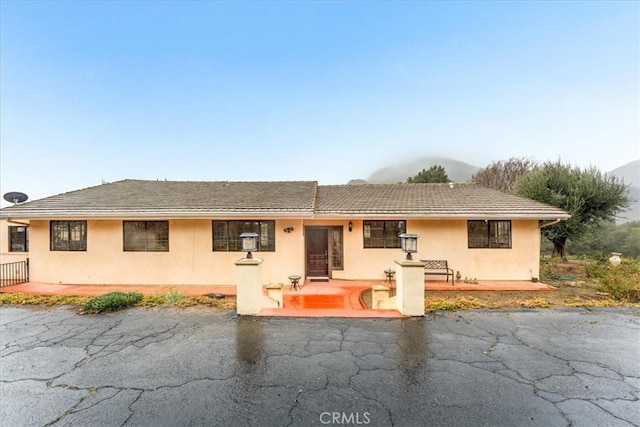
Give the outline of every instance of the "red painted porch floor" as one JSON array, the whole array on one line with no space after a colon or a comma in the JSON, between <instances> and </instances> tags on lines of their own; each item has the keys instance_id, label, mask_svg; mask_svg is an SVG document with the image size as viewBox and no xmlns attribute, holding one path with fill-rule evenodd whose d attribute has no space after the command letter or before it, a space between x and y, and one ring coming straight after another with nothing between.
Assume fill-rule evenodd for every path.
<instances>
[{"instance_id":1,"label":"red painted porch floor","mask_svg":"<svg viewBox=\"0 0 640 427\"><path fill-rule=\"evenodd\" d=\"M372 280L359 281L351 280L332 280L328 282L311 282L307 280L300 290L291 290L287 283L283 288L284 309L262 309L259 316L310 317L403 317L397 310L371 310L365 308L360 296L363 291L371 288L374 283L389 286L388 282ZM236 286L210 286L188 285L175 286L139 285L70 285L29 282L0 288L0 292L17 292L38 295L68 295L91 296L118 290L123 291L136 291L148 295L164 294L170 292L179 292L187 296L199 296L211 293L221 293L227 295L236 295ZM425 291L549 291L558 289L545 284L526 281L482 281L476 284L457 283L453 286L445 282L429 281L425 283ZM396 285L392 283L392 288Z\"/></svg>"}]
</instances>

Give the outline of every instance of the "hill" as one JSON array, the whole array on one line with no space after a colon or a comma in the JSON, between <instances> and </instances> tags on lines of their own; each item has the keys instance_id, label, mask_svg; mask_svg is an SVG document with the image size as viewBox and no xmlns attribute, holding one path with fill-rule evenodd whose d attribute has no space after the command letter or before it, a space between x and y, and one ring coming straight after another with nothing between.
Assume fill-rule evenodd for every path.
<instances>
[{"instance_id":1,"label":"hill","mask_svg":"<svg viewBox=\"0 0 640 427\"><path fill-rule=\"evenodd\" d=\"M391 183L406 182L408 177L414 176L422 170L435 165L443 166L451 180L457 182L466 182L471 180L472 175L481 168L464 162L442 157L423 156L418 158L384 167L373 172L366 180L358 179L351 180L348 184L377 183ZM619 216L618 223L640 220L640 159L628 163L607 173L624 180L626 184L630 185L630 196L632 200L630 208Z\"/></svg>"},{"instance_id":2,"label":"hill","mask_svg":"<svg viewBox=\"0 0 640 427\"><path fill-rule=\"evenodd\" d=\"M609 172L609 174L617 177L624 180L625 184L629 184L634 187L640 187L640 159L632 161Z\"/></svg>"},{"instance_id":3,"label":"hill","mask_svg":"<svg viewBox=\"0 0 640 427\"><path fill-rule=\"evenodd\" d=\"M640 159L628 163L609 172L609 174L623 180L625 184L630 185L629 195L632 200L630 208L625 212L619 215L617 223L623 223L631 221L636 221L640 220Z\"/></svg>"},{"instance_id":4,"label":"hill","mask_svg":"<svg viewBox=\"0 0 640 427\"><path fill-rule=\"evenodd\" d=\"M463 182L470 181L473 174L477 172L480 168L467 163L447 158L427 156L381 168L372 173L365 181L369 183L391 183L406 182L407 178L415 175L421 171L435 165L439 165L444 168L451 181L458 182Z\"/></svg>"}]
</instances>

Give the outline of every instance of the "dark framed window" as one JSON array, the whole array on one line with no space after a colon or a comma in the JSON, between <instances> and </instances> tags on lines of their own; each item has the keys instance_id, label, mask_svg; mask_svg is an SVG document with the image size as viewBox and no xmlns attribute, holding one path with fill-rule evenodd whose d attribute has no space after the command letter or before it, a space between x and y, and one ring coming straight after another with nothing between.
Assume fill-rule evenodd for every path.
<instances>
[{"instance_id":1,"label":"dark framed window","mask_svg":"<svg viewBox=\"0 0 640 427\"><path fill-rule=\"evenodd\" d=\"M271 220L262 221L252 220L241 220L219 221L217 220L212 222L213 236L213 251L242 252L242 243L239 235L246 232L258 233L258 251L267 252L275 252L275 221Z\"/></svg>"},{"instance_id":2,"label":"dark framed window","mask_svg":"<svg viewBox=\"0 0 640 427\"><path fill-rule=\"evenodd\" d=\"M363 223L363 230L364 248L400 248L401 246L400 240L398 236L406 231L406 222L402 220L381 221L379 220L365 220Z\"/></svg>"},{"instance_id":3,"label":"dark framed window","mask_svg":"<svg viewBox=\"0 0 640 427\"><path fill-rule=\"evenodd\" d=\"M512 241L511 234L511 221L507 220L468 220L468 248L511 248Z\"/></svg>"},{"instance_id":4,"label":"dark framed window","mask_svg":"<svg viewBox=\"0 0 640 427\"><path fill-rule=\"evenodd\" d=\"M159 252L165 252L169 251L169 221L123 221L123 241L124 251Z\"/></svg>"},{"instance_id":5,"label":"dark framed window","mask_svg":"<svg viewBox=\"0 0 640 427\"><path fill-rule=\"evenodd\" d=\"M9 247L8 245L9 252L28 252L28 227L24 226L9 226Z\"/></svg>"},{"instance_id":6,"label":"dark framed window","mask_svg":"<svg viewBox=\"0 0 640 427\"><path fill-rule=\"evenodd\" d=\"M333 270L344 270L343 242L343 227L340 226L330 227L331 262Z\"/></svg>"},{"instance_id":7,"label":"dark framed window","mask_svg":"<svg viewBox=\"0 0 640 427\"><path fill-rule=\"evenodd\" d=\"M50 221L50 251L87 251L87 221Z\"/></svg>"}]
</instances>

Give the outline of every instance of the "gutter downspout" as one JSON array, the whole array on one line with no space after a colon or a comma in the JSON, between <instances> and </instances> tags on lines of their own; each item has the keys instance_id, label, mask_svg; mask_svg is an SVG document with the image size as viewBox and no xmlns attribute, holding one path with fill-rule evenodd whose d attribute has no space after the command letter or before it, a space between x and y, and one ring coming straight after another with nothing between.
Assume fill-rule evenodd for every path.
<instances>
[{"instance_id":1,"label":"gutter downspout","mask_svg":"<svg viewBox=\"0 0 640 427\"><path fill-rule=\"evenodd\" d=\"M7 223L12 224L16 224L29 227L27 226L31 225L29 223L25 223L13 220L9 218L7 218Z\"/></svg>"},{"instance_id":2,"label":"gutter downspout","mask_svg":"<svg viewBox=\"0 0 640 427\"><path fill-rule=\"evenodd\" d=\"M543 224L539 226L539 229L546 228L546 227L554 225L563 220L559 218L557 219L552 221L548 223Z\"/></svg>"}]
</instances>

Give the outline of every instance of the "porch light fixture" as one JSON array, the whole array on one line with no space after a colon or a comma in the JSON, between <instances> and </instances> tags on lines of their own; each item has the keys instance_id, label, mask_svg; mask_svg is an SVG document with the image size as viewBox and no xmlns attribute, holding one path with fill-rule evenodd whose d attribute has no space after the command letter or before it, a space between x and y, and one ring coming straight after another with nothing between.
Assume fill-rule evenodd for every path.
<instances>
[{"instance_id":1,"label":"porch light fixture","mask_svg":"<svg viewBox=\"0 0 640 427\"><path fill-rule=\"evenodd\" d=\"M348 231L351 232L352 232L353 226L353 222L351 221L349 221L348 226Z\"/></svg>"},{"instance_id":2,"label":"porch light fixture","mask_svg":"<svg viewBox=\"0 0 640 427\"><path fill-rule=\"evenodd\" d=\"M417 252L417 242L418 234L402 233L399 236L401 243L401 250L406 253L406 260L412 260L412 255L410 254Z\"/></svg>"},{"instance_id":3,"label":"porch light fixture","mask_svg":"<svg viewBox=\"0 0 640 427\"><path fill-rule=\"evenodd\" d=\"M286 233L291 233L294 229L293 227L287 227L282 230Z\"/></svg>"},{"instance_id":4,"label":"porch light fixture","mask_svg":"<svg viewBox=\"0 0 640 427\"><path fill-rule=\"evenodd\" d=\"M242 250L247 252L246 258L249 259L253 258L252 252L257 251L257 240L258 234L249 232L250 233L243 233L239 235L242 241Z\"/></svg>"}]
</instances>

